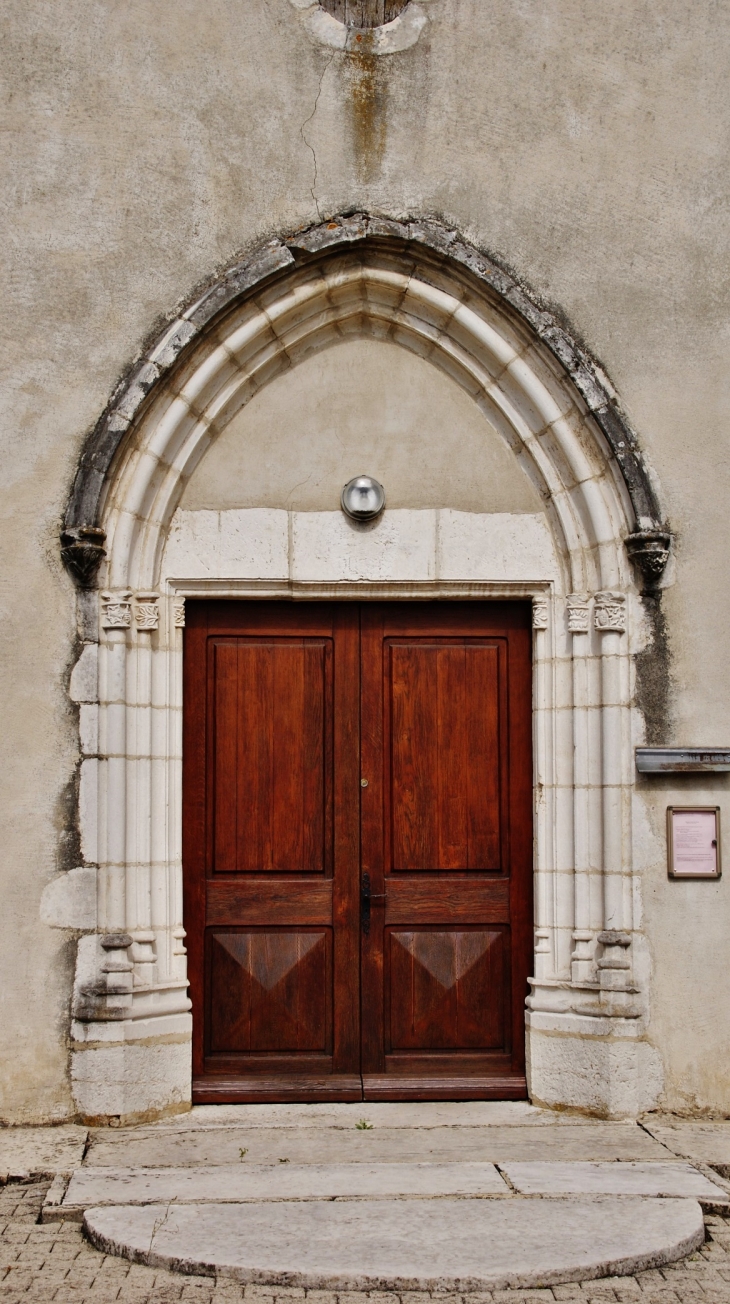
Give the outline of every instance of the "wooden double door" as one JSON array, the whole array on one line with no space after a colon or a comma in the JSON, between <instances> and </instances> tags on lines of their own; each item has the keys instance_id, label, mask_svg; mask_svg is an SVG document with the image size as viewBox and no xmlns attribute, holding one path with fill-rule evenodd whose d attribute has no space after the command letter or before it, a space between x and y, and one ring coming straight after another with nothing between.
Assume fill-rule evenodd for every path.
<instances>
[{"instance_id":1,"label":"wooden double door","mask_svg":"<svg viewBox=\"0 0 730 1304\"><path fill-rule=\"evenodd\" d=\"M194 1027L193 1093L194 1101L519 1098L524 1096L524 1005L532 948L531 643L529 603L362 603L191 601L187 605L184 684L184 902Z\"/></svg>"}]
</instances>

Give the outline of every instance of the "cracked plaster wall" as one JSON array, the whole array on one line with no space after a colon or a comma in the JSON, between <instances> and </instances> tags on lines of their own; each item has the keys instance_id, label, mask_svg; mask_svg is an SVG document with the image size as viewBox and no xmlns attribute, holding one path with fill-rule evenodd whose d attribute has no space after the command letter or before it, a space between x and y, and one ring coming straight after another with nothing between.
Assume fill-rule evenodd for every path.
<instances>
[{"instance_id":1,"label":"cracked plaster wall","mask_svg":"<svg viewBox=\"0 0 730 1304\"><path fill-rule=\"evenodd\" d=\"M157 322L196 284L262 238L350 209L438 216L505 261L566 315L610 373L657 475L667 516L677 534L676 562L663 601L673 656L672 722L664 742L727 745L730 740L727 682L730 611L725 519L730 495L727 266L728 105L726 87L729 11L707 0L609 0L599 8L585 0L429 0L427 25L412 48L390 56L350 55L316 43L288 0L131 0L125 3L2 3L4 149L0 158L5 232L0 329L5 367L0 445L2 751L0 1013L0 1119L19 1121L66 1116L70 1108L66 1043L73 932L51 928L39 914L43 886L70 866L66 795L77 763L77 722L66 702L66 675L75 655L74 592L58 561L57 530L82 443L123 370ZM730 1111L730 1082L722 1068L730 1027L727 878L716 884L667 884L663 863L665 804L716 800L730 819L727 779L705 783L642 782L636 793L636 845L653 973L651 1033L664 1058L668 1106Z\"/></svg>"}]
</instances>

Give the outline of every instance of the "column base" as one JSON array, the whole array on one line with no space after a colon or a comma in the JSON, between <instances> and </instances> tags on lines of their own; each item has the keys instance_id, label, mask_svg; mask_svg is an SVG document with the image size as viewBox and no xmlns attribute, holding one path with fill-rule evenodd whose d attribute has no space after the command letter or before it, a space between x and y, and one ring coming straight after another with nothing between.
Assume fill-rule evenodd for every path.
<instances>
[{"instance_id":1,"label":"column base","mask_svg":"<svg viewBox=\"0 0 730 1304\"><path fill-rule=\"evenodd\" d=\"M532 1103L554 1109L573 1110L604 1118L616 1119L635 1118L641 1113L656 1108L663 1088L663 1069L658 1051L645 1040L641 1023L636 1019L587 1017L575 1014L528 1011L526 1020L528 1092Z\"/></svg>"},{"instance_id":2,"label":"column base","mask_svg":"<svg viewBox=\"0 0 730 1304\"><path fill-rule=\"evenodd\" d=\"M86 1124L118 1126L152 1121L191 1109L191 1016L177 1016L175 1031L154 1028L155 1020L108 1023L99 1025L85 1024L83 1040L73 1042L71 1057L71 1087L78 1117Z\"/></svg>"}]
</instances>

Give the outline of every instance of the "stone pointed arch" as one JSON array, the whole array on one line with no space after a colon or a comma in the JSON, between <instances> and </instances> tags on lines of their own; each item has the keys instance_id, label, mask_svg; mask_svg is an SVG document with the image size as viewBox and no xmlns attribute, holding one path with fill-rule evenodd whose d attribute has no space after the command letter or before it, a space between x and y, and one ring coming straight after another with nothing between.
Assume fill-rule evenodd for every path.
<instances>
[{"instance_id":1,"label":"stone pointed arch","mask_svg":"<svg viewBox=\"0 0 730 1304\"><path fill-rule=\"evenodd\" d=\"M256 296L290 284L297 273L304 282L342 255L351 254L350 284L357 284L357 262L364 268L362 323L388 322L386 263L410 281L401 321L394 320L388 335L448 369L487 405L502 388L493 384L502 370L516 393L522 375L524 397L537 379L542 403L536 423L529 407L516 414L524 418L527 437L548 431L554 424L555 385L567 384L572 407L585 416L601 458L625 498L624 535L647 577L658 577L667 558L670 537L662 521L653 484L633 433L605 382L586 353L550 313L539 307L513 277L453 233L433 223L402 223L360 217L334 220L288 240L272 242L221 276L167 327L122 382L83 451L67 510L63 540L65 560L80 581L89 581L104 552L99 530L119 457L153 394L224 321L233 332L233 315L256 301ZM442 324L453 315L453 331L445 331L441 348L433 337L438 316L439 278L448 285L440 311ZM248 351L250 392L266 380L252 342ZM519 443L523 438L507 403L499 424ZM563 428L555 432L569 462L580 455ZM277 310L282 320L280 365L290 363L283 305ZM498 343L500 328L495 319L521 334L522 340ZM309 347L326 346L326 335L312 323ZM380 281L382 303L371 302L364 286L374 287ZM341 313L344 331L357 315L349 304ZM554 369L556 379L545 385L544 362ZM309 311L316 312L317 286L310 288ZM533 444L529 457L546 465ZM530 363L540 359L534 379L529 378ZM216 412L210 424L220 423L224 414ZM486 315L487 327L478 324L479 315ZM265 332L265 312L258 326ZM334 311L326 325L335 325ZM579 480L586 466L576 468Z\"/></svg>"},{"instance_id":2,"label":"stone pointed arch","mask_svg":"<svg viewBox=\"0 0 730 1304\"><path fill-rule=\"evenodd\" d=\"M62 543L66 563L88 587L100 564L99 647L90 641L83 657L97 657L101 747L82 767L82 794L89 823L87 860L98 867L99 933L82 941L74 1022L79 1108L84 1115L137 1114L181 1105L189 1095L189 1021L180 902L180 715L181 639L185 595L204 592L362 595L531 596L535 627L536 937L534 981L528 1016L532 1093L538 1099L619 1113L641 1108L643 1004L632 975L634 886L631 871L631 648L637 646L636 591L625 543L648 576L659 576L669 545L652 484L633 435L593 363L552 316L538 307L513 278L453 234L435 225L356 217L328 223L287 241L275 241L216 281L166 329L123 385L86 446L70 501ZM502 435L542 494L552 536L554 569L500 579L488 574L362 579L349 587L337 573L318 583L301 582L291 570L269 581L219 573L203 583L164 568L171 523L188 479L219 433L258 390L318 350L364 335L388 341L425 359L462 386ZM167 1067L151 1103L148 1061L153 1049ZM119 1078L114 1055L139 1065Z\"/></svg>"}]
</instances>

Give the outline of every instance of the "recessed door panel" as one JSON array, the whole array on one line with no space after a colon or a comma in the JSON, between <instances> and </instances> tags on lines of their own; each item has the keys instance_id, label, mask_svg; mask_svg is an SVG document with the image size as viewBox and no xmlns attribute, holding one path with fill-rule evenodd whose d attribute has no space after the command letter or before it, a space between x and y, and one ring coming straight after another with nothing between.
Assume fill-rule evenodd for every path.
<instances>
[{"instance_id":1,"label":"recessed door panel","mask_svg":"<svg viewBox=\"0 0 730 1304\"><path fill-rule=\"evenodd\" d=\"M212 774L214 824L213 873L324 872L331 862L331 726L331 640L262 639L210 639L214 727Z\"/></svg>"},{"instance_id":2,"label":"recessed door panel","mask_svg":"<svg viewBox=\"0 0 730 1304\"><path fill-rule=\"evenodd\" d=\"M404 641L388 640L385 647L389 714L386 726L390 735L391 771L388 784L392 843L390 868L394 871L441 870L495 870L500 868L500 767L502 759L499 742L499 645L465 641L424 639Z\"/></svg>"}]
</instances>

